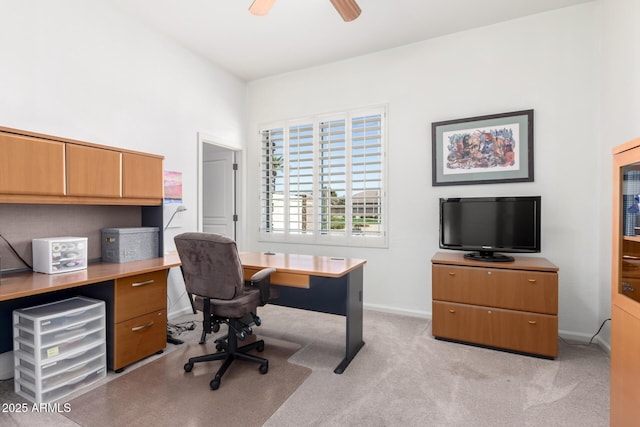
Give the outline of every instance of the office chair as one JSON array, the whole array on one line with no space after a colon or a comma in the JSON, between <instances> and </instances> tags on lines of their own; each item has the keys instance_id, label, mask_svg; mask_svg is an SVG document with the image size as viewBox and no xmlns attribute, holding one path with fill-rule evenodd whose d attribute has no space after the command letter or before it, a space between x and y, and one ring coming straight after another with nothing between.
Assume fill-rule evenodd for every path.
<instances>
[{"instance_id":1,"label":"office chair","mask_svg":"<svg viewBox=\"0 0 640 427\"><path fill-rule=\"evenodd\" d=\"M177 251L180 258L187 292L193 296L195 308L203 313L203 332L200 343L205 341L206 333L217 332L223 323L228 326L227 338L216 340L216 353L193 357L184 365L184 370L190 373L195 363L217 360L224 360L222 365L209 385L213 391L219 388L222 377L233 361L238 359L258 363L260 374L268 373L268 360L246 353L254 349L261 353L264 349L264 340L259 340L238 348L238 340L242 340L252 332L251 322L258 326L262 323L257 315L257 307L265 304L269 298L269 277L276 270L269 268L261 270L252 276L250 286L245 286L242 267L234 240L218 234L190 232L177 235L174 239Z\"/></svg>"}]
</instances>

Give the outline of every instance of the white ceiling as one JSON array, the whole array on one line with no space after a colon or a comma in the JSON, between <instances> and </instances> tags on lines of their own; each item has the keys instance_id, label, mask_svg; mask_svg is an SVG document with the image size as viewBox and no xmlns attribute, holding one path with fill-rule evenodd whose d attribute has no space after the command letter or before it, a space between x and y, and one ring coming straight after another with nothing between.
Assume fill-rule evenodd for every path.
<instances>
[{"instance_id":1,"label":"white ceiling","mask_svg":"<svg viewBox=\"0 0 640 427\"><path fill-rule=\"evenodd\" d=\"M176 40L184 46L247 81L331 62L412 43L448 34L546 11L588 2L593 0L357 0L363 13L353 22L343 22L329 0L277 0L268 15L260 17L251 15L247 10L253 0L106 0L121 10L141 20L154 29Z\"/></svg>"}]
</instances>

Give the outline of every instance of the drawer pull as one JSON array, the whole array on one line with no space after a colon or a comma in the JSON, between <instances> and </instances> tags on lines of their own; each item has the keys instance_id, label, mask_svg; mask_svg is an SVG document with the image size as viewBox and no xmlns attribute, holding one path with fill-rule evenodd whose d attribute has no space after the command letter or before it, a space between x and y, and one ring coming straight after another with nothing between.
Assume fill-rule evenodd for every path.
<instances>
[{"instance_id":1,"label":"drawer pull","mask_svg":"<svg viewBox=\"0 0 640 427\"><path fill-rule=\"evenodd\" d=\"M455 276L457 274L454 272L449 272L448 274L451 276Z\"/></svg>"},{"instance_id":2,"label":"drawer pull","mask_svg":"<svg viewBox=\"0 0 640 427\"><path fill-rule=\"evenodd\" d=\"M451 313L455 313L457 311L454 309L449 309L450 314Z\"/></svg>"},{"instance_id":3,"label":"drawer pull","mask_svg":"<svg viewBox=\"0 0 640 427\"><path fill-rule=\"evenodd\" d=\"M529 320L528 323L532 325L538 324L537 323L537 322L533 320Z\"/></svg>"},{"instance_id":4,"label":"drawer pull","mask_svg":"<svg viewBox=\"0 0 640 427\"><path fill-rule=\"evenodd\" d=\"M135 327L134 327L130 330L133 332L145 329L150 327L155 323L152 321L148 323L147 324Z\"/></svg>"},{"instance_id":5,"label":"drawer pull","mask_svg":"<svg viewBox=\"0 0 640 427\"><path fill-rule=\"evenodd\" d=\"M535 283L538 281L535 279L528 279L528 282L531 283Z\"/></svg>"},{"instance_id":6,"label":"drawer pull","mask_svg":"<svg viewBox=\"0 0 640 427\"><path fill-rule=\"evenodd\" d=\"M152 279L150 280L149 280L141 282L136 282L132 283L131 287L137 287L152 284L154 283L154 280Z\"/></svg>"}]
</instances>

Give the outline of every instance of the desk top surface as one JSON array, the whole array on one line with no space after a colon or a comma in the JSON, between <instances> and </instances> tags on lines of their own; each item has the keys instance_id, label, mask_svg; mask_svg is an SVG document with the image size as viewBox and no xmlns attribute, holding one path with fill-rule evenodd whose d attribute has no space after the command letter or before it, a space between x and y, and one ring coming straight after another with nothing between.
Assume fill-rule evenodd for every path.
<instances>
[{"instance_id":1,"label":"desk top surface","mask_svg":"<svg viewBox=\"0 0 640 427\"><path fill-rule=\"evenodd\" d=\"M239 254L243 267L254 268L260 269L269 267L274 268L279 272L285 272L297 274L303 274L327 277L340 277L364 265L367 260L361 259L307 255L282 253L246 252L240 252Z\"/></svg>"},{"instance_id":2,"label":"desk top surface","mask_svg":"<svg viewBox=\"0 0 640 427\"><path fill-rule=\"evenodd\" d=\"M90 264L86 269L56 274L50 274L26 272L22 273L3 274L0 280L0 301L8 300L96 283L180 266L181 262L176 252L171 252L163 257L139 261L123 263L107 263L99 262ZM240 252L240 258L244 267L260 269L268 267L274 268L279 272L284 272L329 277L340 277L364 265L366 260L358 259L294 254L251 252Z\"/></svg>"},{"instance_id":3,"label":"desk top surface","mask_svg":"<svg viewBox=\"0 0 640 427\"><path fill-rule=\"evenodd\" d=\"M0 301L7 300L81 286L104 281L171 268L181 265L177 254L172 253L163 257L145 260L122 263L90 263L86 269L64 273L50 274L28 272L11 274L3 274L0 280Z\"/></svg>"}]
</instances>

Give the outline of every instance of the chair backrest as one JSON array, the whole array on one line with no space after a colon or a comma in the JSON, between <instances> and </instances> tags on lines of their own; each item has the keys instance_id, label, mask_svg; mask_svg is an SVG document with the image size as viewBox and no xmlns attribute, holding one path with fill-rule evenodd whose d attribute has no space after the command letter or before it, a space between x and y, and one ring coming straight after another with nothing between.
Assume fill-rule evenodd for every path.
<instances>
[{"instance_id":1,"label":"chair backrest","mask_svg":"<svg viewBox=\"0 0 640 427\"><path fill-rule=\"evenodd\" d=\"M193 232L176 235L174 239L178 254L180 258L187 292L204 297L229 300L243 293L244 289L243 271L236 244L234 240L218 234Z\"/></svg>"}]
</instances>

